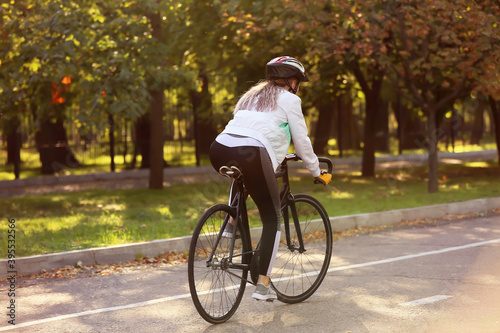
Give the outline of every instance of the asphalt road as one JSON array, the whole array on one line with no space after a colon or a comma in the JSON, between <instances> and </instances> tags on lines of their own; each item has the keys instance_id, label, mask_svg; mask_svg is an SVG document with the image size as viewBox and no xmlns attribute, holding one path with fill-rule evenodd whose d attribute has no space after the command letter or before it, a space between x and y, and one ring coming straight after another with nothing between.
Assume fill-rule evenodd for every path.
<instances>
[{"instance_id":1,"label":"asphalt road","mask_svg":"<svg viewBox=\"0 0 500 333\"><path fill-rule=\"evenodd\" d=\"M293 305L257 302L251 299L252 286L248 287L243 301L235 315L226 324L210 325L200 318L191 302L188 289L185 264L166 268L148 269L101 277L29 281L25 287L16 289L16 326L8 324L9 316L0 316L0 331L12 329L16 332L282 332L438 332L500 332L500 215L444 222L435 225L399 228L335 241L331 269L319 290L306 302ZM0 306L5 310L9 306L8 285L3 282L0 286Z\"/></svg>"}]
</instances>

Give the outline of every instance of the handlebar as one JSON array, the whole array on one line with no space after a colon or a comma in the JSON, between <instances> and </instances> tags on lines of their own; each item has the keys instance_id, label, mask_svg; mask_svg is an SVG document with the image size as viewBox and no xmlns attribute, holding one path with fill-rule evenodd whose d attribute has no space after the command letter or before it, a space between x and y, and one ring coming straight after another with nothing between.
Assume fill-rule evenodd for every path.
<instances>
[{"instance_id":1,"label":"handlebar","mask_svg":"<svg viewBox=\"0 0 500 333\"><path fill-rule=\"evenodd\" d=\"M318 157L319 162L327 164L327 173L331 174L333 170L333 163L329 158L323 157ZM293 153L286 155L284 163L289 160L298 161L302 159L297 155L298 154Z\"/></svg>"},{"instance_id":2,"label":"handlebar","mask_svg":"<svg viewBox=\"0 0 500 333\"><path fill-rule=\"evenodd\" d=\"M333 162L328 158L323 157L319 157L318 159L320 163L326 163L327 165L327 173L332 174L333 168Z\"/></svg>"}]
</instances>

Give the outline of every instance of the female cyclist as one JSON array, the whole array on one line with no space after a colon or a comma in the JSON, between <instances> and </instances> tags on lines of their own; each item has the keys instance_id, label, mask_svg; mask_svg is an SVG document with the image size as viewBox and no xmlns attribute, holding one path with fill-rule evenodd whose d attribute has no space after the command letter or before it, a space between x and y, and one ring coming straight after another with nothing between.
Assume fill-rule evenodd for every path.
<instances>
[{"instance_id":1,"label":"female cyclist","mask_svg":"<svg viewBox=\"0 0 500 333\"><path fill-rule=\"evenodd\" d=\"M266 80L255 85L242 95L234 108L234 117L212 144L210 150L210 160L217 172L224 165L237 167L242 171L244 184L249 194L257 205L263 225L260 251L259 276L257 286L252 297L258 300L273 301L277 298L276 294L269 286L270 275L280 239L280 201L278 184L274 172L285 157L292 139L297 153L302 159L306 167L319 183L326 184L321 178L318 159L313 150L301 107L301 100L297 95L300 83L309 81L303 65L297 60L287 55L270 60L266 66ZM233 225L229 224L224 233L228 236L233 232Z\"/></svg>"}]
</instances>

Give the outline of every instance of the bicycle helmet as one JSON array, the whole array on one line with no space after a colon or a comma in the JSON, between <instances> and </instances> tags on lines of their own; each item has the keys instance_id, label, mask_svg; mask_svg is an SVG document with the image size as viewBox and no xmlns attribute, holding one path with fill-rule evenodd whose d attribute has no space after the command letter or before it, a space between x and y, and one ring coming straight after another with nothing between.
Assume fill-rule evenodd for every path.
<instances>
[{"instance_id":1,"label":"bicycle helmet","mask_svg":"<svg viewBox=\"0 0 500 333\"><path fill-rule=\"evenodd\" d=\"M296 78L301 82L308 82L309 80L305 72L304 66L296 59L292 57L288 56L282 56L273 59L267 63L266 68L266 77L269 79L275 79L277 78L286 79L294 77Z\"/></svg>"}]
</instances>

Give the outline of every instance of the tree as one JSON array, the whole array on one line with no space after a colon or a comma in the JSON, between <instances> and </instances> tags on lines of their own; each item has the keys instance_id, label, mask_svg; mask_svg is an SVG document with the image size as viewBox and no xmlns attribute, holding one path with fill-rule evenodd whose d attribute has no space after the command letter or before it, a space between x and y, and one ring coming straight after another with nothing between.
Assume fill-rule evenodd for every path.
<instances>
[{"instance_id":1,"label":"tree","mask_svg":"<svg viewBox=\"0 0 500 333\"><path fill-rule=\"evenodd\" d=\"M320 63L320 56L308 52L311 47L311 40L317 38L316 32L309 33L307 29L297 29L302 23L303 19L300 13L287 1L283 7L283 2L274 0L263 2L230 2L221 7L221 28L224 33L220 35L219 44L225 50L223 64L226 73L236 79L234 96L239 96L252 85L264 78L266 63L273 58L282 55L287 55L296 57L303 63L312 82L301 85L302 110L307 116L310 112L318 111L320 120L316 122L316 129L315 150L320 154L325 150L329 131L328 122L322 121L326 118L331 118L333 113L336 87L332 88L333 83L336 79L335 67L325 61ZM323 70L320 81L317 76L313 76L316 68L321 66ZM307 88L312 85L312 89Z\"/></svg>"},{"instance_id":2,"label":"tree","mask_svg":"<svg viewBox=\"0 0 500 333\"><path fill-rule=\"evenodd\" d=\"M480 65L485 62L494 51L492 24L495 18L471 1L461 0L454 2L429 0L421 1L407 0L389 5L383 19L387 22L392 36L389 49L397 54L397 62L392 61L392 54L385 58L397 83L402 83L408 92L405 96L425 112L427 120L427 136L426 146L429 152L429 175L428 188L429 194L438 191L438 161L437 150L439 122L457 99L465 96L471 91L475 80L479 80L484 75Z\"/></svg>"},{"instance_id":3,"label":"tree","mask_svg":"<svg viewBox=\"0 0 500 333\"><path fill-rule=\"evenodd\" d=\"M264 9L273 5L274 1L263 3L228 2L219 4L204 0L194 0L188 11L190 22L197 22L187 29L189 49L188 61L190 65L198 74L196 84L190 89L189 94L193 110L195 143L197 164L198 166L201 154L207 154L211 143L215 138L218 132L218 118L213 111L212 98L213 87L215 83L210 81L215 75L236 78L236 85L226 89L229 91L236 90L235 97L248 88L250 83L258 81L262 76L256 76L255 68L259 68L258 73L265 73L262 69L268 56L269 49L273 42L263 38L262 34L265 29L261 27L264 22L272 19L257 14L262 14ZM258 19L260 27L255 24Z\"/></svg>"},{"instance_id":4,"label":"tree","mask_svg":"<svg viewBox=\"0 0 500 333\"><path fill-rule=\"evenodd\" d=\"M150 167L149 188L154 189L159 189L163 188L163 167L164 163L163 150L163 100L164 94L162 82L154 82L149 89L151 96L151 130L150 135L151 139L150 150ZM158 7L155 12L148 13L151 26L151 35L159 44L163 42L162 38L161 15L160 9ZM163 64L158 57L155 57L151 60L159 67Z\"/></svg>"},{"instance_id":5,"label":"tree","mask_svg":"<svg viewBox=\"0 0 500 333\"><path fill-rule=\"evenodd\" d=\"M42 165L42 173L50 174L56 172L65 167L78 166L78 162L67 145L65 129L61 125L65 117L65 108L72 97L70 78L71 59L73 51L69 45L71 41L62 36L62 31L68 27L75 27L78 23L72 22L65 17L63 10L49 2L31 3L29 0L1 5L4 11L3 20L5 24L3 31L3 36L7 41L1 51L3 61L0 68L2 77L10 77L2 88L2 98L0 102L2 107L15 104L25 104L39 123L39 130L36 137ZM17 108L8 108L9 112L15 112Z\"/></svg>"},{"instance_id":6,"label":"tree","mask_svg":"<svg viewBox=\"0 0 500 333\"><path fill-rule=\"evenodd\" d=\"M0 76L12 79L1 85L2 95L1 106L14 105L18 96L23 96L25 102L40 124L42 129L50 122L61 129L48 134L61 133L60 142L65 142L64 125L66 108L73 104L78 111L76 120L79 131L85 132L89 125L104 129L114 123L114 118L136 119L145 112L153 94L157 106L162 106L163 89L184 75L177 65L164 61L167 54L176 52L176 47L167 48L166 38L161 37L162 21L168 21L167 28L174 30L186 24L176 16L181 6L173 8L167 4L160 4L168 10L161 10L160 5L156 0L138 2L110 0L99 2L88 1L70 2L60 0L52 1L25 0L2 5L6 13L3 17L6 22L2 43L3 61L0 67ZM155 134L154 147L163 147L163 134L160 128ZM60 96L52 99L48 93L53 84ZM60 84L63 78L71 78L70 89L63 90L66 86ZM161 125L163 119L161 111L154 122L155 126ZM148 17L151 12L157 21L154 30ZM163 153L156 148L153 155L161 157L163 166ZM165 16L159 17L161 11ZM24 94L16 94L20 90Z\"/></svg>"},{"instance_id":7,"label":"tree","mask_svg":"<svg viewBox=\"0 0 500 333\"><path fill-rule=\"evenodd\" d=\"M78 87L81 94L79 100L79 110L86 110L77 114L77 120L80 132L85 132L88 128L82 124L88 124L100 128L103 132L108 128L110 146L111 170L114 171L114 130L116 119L134 120L140 117L145 113L150 102L150 96L147 89L145 64L147 63L150 30L147 19L136 7L134 2L109 1L93 3L87 9L92 18L89 27L80 31L75 38L78 42L83 52L82 57L78 63L80 72Z\"/></svg>"},{"instance_id":8,"label":"tree","mask_svg":"<svg viewBox=\"0 0 500 333\"><path fill-rule=\"evenodd\" d=\"M324 1L305 1L300 4L289 2L290 8L300 14L303 19L298 27L301 32L313 30L316 36L313 48L318 50L322 57L329 58L354 76L364 94L365 102L365 111L363 143L362 176L374 176L375 168L375 144L376 122L382 102L382 85L384 81L386 69L380 58L385 56L383 52L388 41L387 26L385 22L379 19L384 9L383 1L369 1L353 0L344 2Z\"/></svg>"},{"instance_id":9,"label":"tree","mask_svg":"<svg viewBox=\"0 0 500 333\"><path fill-rule=\"evenodd\" d=\"M499 163L500 165L500 103L497 101L490 95L489 97L489 101L491 109L493 115L493 119L495 128L495 133Z\"/></svg>"},{"instance_id":10,"label":"tree","mask_svg":"<svg viewBox=\"0 0 500 333\"><path fill-rule=\"evenodd\" d=\"M6 135L7 145L7 160L6 164L10 164L14 166L14 171L15 179L20 179L20 164L21 160L20 155L21 141L20 122L19 117L16 116L7 121L4 120L4 127L3 131Z\"/></svg>"},{"instance_id":11,"label":"tree","mask_svg":"<svg viewBox=\"0 0 500 333\"><path fill-rule=\"evenodd\" d=\"M78 164L68 145L65 131L66 109L76 102L80 111L77 116L79 130L85 131L86 125L106 123L108 119L108 112L98 113L93 111L107 109L114 114L136 114L144 104L136 75L130 75L131 71L119 66L129 63L132 57L125 59L134 51L133 47L120 52L115 49L117 44L111 35L127 25L122 9L128 5L110 0L104 3L95 3L91 1L68 2L64 1L40 1L26 0L3 4L5 25L3 31L2 63L0 67L0 76L9 78L1 88L2 98L0 102L2 107L23 102L38 124L38 140L43 173L53 173L63 167L74 167ZM140 20L130 18L132 24ZM111 19L111 23L106 21L105 15ZM107 5L115 10L110 11Z\"/></svg>"},{"instance_id":12,"label":"tree","mask_svg":"<svg viewBox=\"0 0 500 333\"><path fill-rule=\"evenodd\" d=\"M500 25L497 18L500 17L500 5L497 1L481 0L477 3L485 14L487 20L480 22L484 29L483 38L490 41L491 51L483 53L485 59L479 63L478 69L481 73L481 77L475 77L475 86L474 91L484 96L488 96L488 100L491 110L494 124L496 141L499 160L500 165L500 66L498 65L500 62Z\"/></svg>"},{"instance_id":13,"label":"tree","mask_svg":"<svg viewBox=\"0 0 500 333\"><path fill-rule=\"evenodd\" d=\"M350 123L349 118L344 116L350 110L343 101L350 95L354 79L350 78L342 67L332 58L329 57L317 62L310 70L310 78L313 82L314 89L308 90L306 97L317 110L318 116L315 129L313 147L316 154L320 155L327 154L328 141L333 136L333 132L337 129L337 138L340 157L342 157L342 152L346 140L343 140L348 131L341 128L341 127ZM315 54L315 57L322 58L318 49Z\"/></svg>"}]
</instances>

